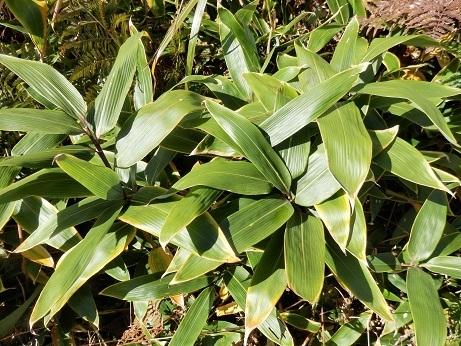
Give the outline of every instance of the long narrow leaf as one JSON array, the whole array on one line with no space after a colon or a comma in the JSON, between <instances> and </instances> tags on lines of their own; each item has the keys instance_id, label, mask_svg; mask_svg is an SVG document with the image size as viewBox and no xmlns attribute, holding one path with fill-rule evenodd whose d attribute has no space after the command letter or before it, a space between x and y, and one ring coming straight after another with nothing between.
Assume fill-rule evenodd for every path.
<instances>
[{"instance_id":1,"label":"long narrow leaf","mask_svg":"<svg viewBox=\"0 0 461 346\"><path fill-rule=\"evenodd\" d=\"M4 131L13 131L32 132L52 134L64 134L75 135L83 133L83 129L78 124L75 119L64 112L58 110L18 108L12 109L0 109L0 129Z\"/></svg>"},{"instance_id":2,"label":"long narrow leaf","mask_svg":"<svg viewBox=\"0 0 461 346\"><path fill-rule=\"evenodd\" d=\"M412 263L422 261L428 258L435 249L444 231L447 216L448 204L445 192L438 190L434 190L428 197L419 211L413 224L407 246L408 252Z\"/></svg>"},{"instance_id":3,"label":"long narrow leaf","mask_svg":"<svg viewBox=\"0 0 461 346\"><path fill-rule=\"evenodd\" d=\"M265 250L260 262L256 268L254 275L250 283L246 299L245 315L245 324L246 336L252 330L262 324L268 316L282 294L287 284L284 261L284 251L279 247L283 240L284 232L281 231L273 234Z\"/></svg>"},{"instance_id":4,"label":"long narrow leaf","mask_svg":"<svg viewBox=\"0 0 461 346\"><path fill-rule=\"evenodd\" d=\"M117 150L116 158L118 167L129 167L143 158L151 151L172 131L185 115L197 111L204 109L202 102L204 98L197 94L182 90L176 90L164 94L156 101L141 108L136 115L128 120L118 134L116 146Z\"/></svg>"},{"instance_id":5,"label":"long narrow leaf","mask_svg":"<svg viewBox=\"0 0 461 346\"><path fill-rule=\"evenodd\" d=\"M272 186L258 169L251 163L243 161L232 161L216 160L196 167L172 186L172 190L180 191L190 187L202 185L211 187L217 189L245 195L254 195L267 194L272 190Z\"/></svg>"},{"instance_id":6,"label":"long narrow leaf","mask_svg":"<svg viewBox=\"0 0 461 346\"><path fill-rule=\"evenodd\" d=\"M445 345L446 333L446 321L434 281L430 275L415 267L409 267L407 274L407 286L408 298L415 326L416 342L418 346L428 345L441 346Z\"/></svg>"},{"instance_id":7,"label":"long narrow leaf","mask_svg":"<svg viewBox=\"0 0 461 346\"><path fill-rule=\"evenodd\" d=\"M174 346L193 345L199 336L201 331L204 326L213 303L215 292L214 287L209 287L201 292L188 311L186 315L175 332L168 346Z\"/></svg>"},{"instance_id":8,"label":"long narrow leaf","mask_svg":"<svg viewBox=\"0 0 461 346\"><path fill-rule=\"evenodd\" d=\"M159 236L159 242L164 248L168 242L180 231L193 221L198 216L204 213L217 199L221 195L222 191L206 187L197 187L192 189L187 195L175 204L166 219Z\"/></svg>"},{"instance_id":9,"label":"long narrow leaf","mask_svg":"<svg viewBox=\"0 0 461 346\"><path fill-rule=\"evenodd\" d=\"M317 119L319 126L321 135L324 143L328 166L330 171L346 192L348 193L351 203L353 203L369 172L372 156L372 142L363 123L359 108L352 102L337 106L334 110Z\"/></svg>"},{"instance_id":10,"label":"long narrow leaf","mask_svg":"<svg viewBox=\"0 0 461 346\"><path fill-rule=\"evenodd\" d=\"M27 83L31 87L42 97L75 118L83 121L86 113L86 104L82 97L74 86L62 75L50 66L39 62L21 59L1 54L0 55L0 63L4 65L11 70Z\"/></svg>"},{"instance_id":11,"label":"long narrow leaf","mask_svg":"<svg viewBox=\"0 0 461 346\"><path fill-rule=\"evenodd\" d=\"M264 122L260 124L261 129L267 133L273 146L280 143L314 120L325 112L349 91L358 79L358 75L368 65L360 65L337 74L323 82L319 84L293 100L276 112Z\"/></svg>"},{"instance_id":12,"label":"long narrow leaf","mask_svg":"<svg viewBox=\"0 0 461 346\"><path fill-rule=\"evenodd\" d=\"M284 245L285 261L286 273L289 287L297 294L308 301L312 304L318 300L323 287L325 260L325 243L323 226L320 220L312 216L308 216L304 214L295 213L289 221L285 232Z\"/></svg>"},{"instance_id":13,"label":"long narrow leaf","mask_svg":"<svg viewBox=\"0 0 461 346\"><path fill-rule=\"evenodd\" d=\"M95 165L67 154L60 154L55 160L60 167L73 178L78 181L96 196L108 200L118 200L122 199L122 187L118 175L109 168Z\"/></svg>"},{"instance_id":14,"label":"long narrow leaf","mask_svg":"<svg viewBox=\"0 0 461 346\"><path fill-rule=\"evenodd\" d=\"M114 64L100 92L95 101L94 110L94 114L91 120L93 124L95 133L98 138L102 135L111 130L116 124L125 101L125 98L132 84L138 58L138 53L143 53L139 50L138 43L142 36L142 33L137 33L132 36L121 46Z\"/></svg>"},{"instance_id":15,"label":"long narrow leaf","mask_svg":"<svg viewBox=\"0 0 461 346\"><path fill-rule=\"evenodd\" d=\"M35 305L30 318L30 324L32 325L47 314L54 315L60 310L76 290L114 258L122 252L134 235L135 229L127 225L121 223L112 225L122 207L116 205L106 210L83 240L63 257L58 263L56 270L53 274L41 293ZM94 260L94 256L97 256L97 261Z\"/></svg>"},{"instance_id":16,"label":"long narrow leaf","mask_svg":"<svg viewBox=\"0 0 461 346\"><path fill-rule=\"evenodd\" d=\"M45 197L59 198L78 197L87 197L92 195L92 193L75 180L69 176L59 168L55 168L51 169L43 169L0 190L0 204L22 199L26 197L35 195Z\"/></svg>"},{"instance_id":17,"label":"long narrow leaf","mask_svg":"<svg viewBox=\"0 0 461 346\"><path fill-rule=\"evenodd\" d=\"M224 129L243 152L248 159L260 170L263 175L281 191L288 194L291 183L291 177L287 168L281 159L271 147L257 127L241 115L214 102L206 101L206 106L212 115L220 125Z\"/></svg>"},{"instance_id":18,"label":"long narrow leaf","mask_svg":"<svg viewBox=\"0 0 461 346\"><path fill-rule=\"evenodd\" d=\"M112 201L105 201L94 197L90 197L48 216L47 217L24 242L22 242L15 252L21 252L29 249L36 245L41 244L55 237L59 237L60 233L64 230L97 217L113 203Z\"/></svg>"},{"instance_id":19,"label":"long narrow leaf","mask_svg":"<svg viewBox=\"0 0 461 346\"><path fill-rule=\"evenodd\" d=\"M348 253L344 254L331 238L327 243L326 262L328 266L337 278L340 284L346 289L350 291L364 304L374 311L379 315L387 320L392 321L393 317L380 290L366 266L356 258Z\"/></svg>"}]
</instances>

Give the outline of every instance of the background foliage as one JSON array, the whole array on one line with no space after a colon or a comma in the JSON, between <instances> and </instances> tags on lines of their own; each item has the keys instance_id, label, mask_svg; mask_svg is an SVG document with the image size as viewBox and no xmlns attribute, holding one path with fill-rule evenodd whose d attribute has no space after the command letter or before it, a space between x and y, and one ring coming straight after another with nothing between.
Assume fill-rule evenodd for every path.
<instances>
[{"instance_id":1,"label":"background foliage","mask_svg":"<svg viewBox=\"0 0 461 346\"><path fill-rule=\"evenodd\" d=\"M0 344L96 344L148 342L157 345L273 345L459 345L461 243L459 125L459 2L439 0L426 11L408 0L403 7L391 1L361 3L355 0L220 2L194 0L187 2L143 1L1 0L0 121L3 157L0 161L0 300ZM435 25L431 18L445 18L442 25Z\"/></svg>"}]
</instances>

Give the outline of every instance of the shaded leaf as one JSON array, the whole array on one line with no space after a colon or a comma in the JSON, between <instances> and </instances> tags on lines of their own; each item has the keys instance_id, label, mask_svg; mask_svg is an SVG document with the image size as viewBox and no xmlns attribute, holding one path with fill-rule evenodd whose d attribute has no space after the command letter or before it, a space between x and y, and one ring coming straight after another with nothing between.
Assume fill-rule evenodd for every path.
<instances>
[{"instance_id":1,"label":"shaded leaf","mask_svg":"<svg viewBox=\"0 0 461 346\"><path fill-rule=\"evenodd\" d=\"M416 344L420 346L425 345L441 346L445 345L446 333L446 321L434 281L429 274L425 273L420 268L410 267L407 272L407 286L408 298L414 322L416 338Z\"/></svg>"},{"instance_id":2,"label":"shaded leaf","mask_svg":"<svg viewBox=\"0 0 461 346\"><path fill-rule=\"evenodd\" d=\"M308 216L304 214L296 213L288 220L284 241L285 265L287 278L289 287L297 294L312 304L318 300L323 287L325 255L325 244L323 225L321 221L313 216Z\"/></svg>"},{"instance_id":3,"label":"shaded leaf","mask_svg":"<svg viewBox=\"0 0 461 346\"><path fill-rule=\"evenodd\" d=\"M60 167L64 171L73 178L78 181L96 196L106 200L119 200L123 198L123 193L121 183L117 173L110 169L110 168L92 164L88 162L67 154L61 154L56 157L55 161Z\"/></svg>"},{"instance_id":4,"label":"shaded leaf","mask_svg":"<svg viewBox=\"0 0 461 346\"><path fill-rule=\"evenodd\" d=\"M215 292L214 287L209 287L202 291L195 301L193 303L183 319L182 319L169 344L171 346L175 346L190 345L194 344L196 340L199 336L203 327L204 327L206 321L213 304Z\"/></svg>"},{"instance_id":5,"label":"shaded leaf","mask_svg":"<svg viewBox=\"0 0 461 346\"><path fill-rule=\"evenodd\" d=\"M282 231L273 234L265 250L260 262L256 268L248 289L246 300L245 313L245 324L246 336L252 330L262 324L270 313L284 291L287 284L284 261L284 251L281 251L280 244L283 240L284 232Z\"/></svg>"},{"instance_id":6,"label":"shaded leaf","mask_svg":"<svg viewBox=\"0 0 461 346\"><path fill-rule=\"evenodd\" d=\"M352 292L356 298L379 315L387 320L392 321L393 317L380 290L366 266L366 265L350 254L344 254L331 238L327 242L326 263L340 283L344 288Z\"/></svg>"},{"instance_id":7,"label":"shaded leaf","mask_svg":"<svg viewBox=\"0 0 461 346\"><path fill-rule=\"evenodd\" d=\"M185 294L197 291L211 284L214 278L210 276L203 276L199 278L178 284L170 284L173 274L163 277L162 278L162 273L157 273L139 277L112 285L103 290L100 294L120 299L131 301L141 301L161 299L180 294Z\"/></svg>"}]
</instances>

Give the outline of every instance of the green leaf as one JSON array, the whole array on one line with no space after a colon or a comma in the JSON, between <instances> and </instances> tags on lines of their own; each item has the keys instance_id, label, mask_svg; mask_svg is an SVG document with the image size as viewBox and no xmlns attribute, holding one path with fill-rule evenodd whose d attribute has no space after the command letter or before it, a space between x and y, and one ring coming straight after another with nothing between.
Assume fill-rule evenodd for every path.
<instances>
[{"instance_id":1,"label":"green leaf","mask_svg":"<svg viewBox=\"0 0 461 346\"><path fill-rule=\"evenodd\" d=\"M62 154L57 156L55 160L62 170L66 172L71 177L78 181L96 196L106 200L119 200L123 198L123 193L121 183L117 173L107 167L96 165L90 163L67 154Z\"/></svg>"},{"instance_id":2,"label":"green leaf","mask_svg":"<svg viewBox=\"0 0 461 346\"><path fill-rule=\"evenodd\" d=\"M461 248L461 233L454 228L451 224L446 223L445 231L438 243L435 249L430 257L445 256L451 254Z\"/></svg>"},{"instance_id":3,"label":"green leaf","mask_svg":"<svg viewBox=\"0 0 461 346\"><path fill-rule=\"evenodd\" d=\"M240 23L235 18L230 11L222 7L219 7L218 11L221 22L219 26L219 32L225 61L232 79L239 89L241 93L249 99L251 95L251 93L243 78L243 73L250 72L259 72L260 68L259 58L257 54L257 50L254 41L251 40Z\"/></svg>"},{"instance_id":4,"label":"green leaf","mask_svg":"<svg viewBox=\"0 0 461 346\"><path fill-rule=\"evenodd\" d=\"M27 32L31 37L34 43L43 55L45 54L46 45L47 21L46 15L48 10L46 2L41 1L21 0L5 0L9 10L13 13L15 18L23 25Z\"/></svg>"},{"instance_id":5,"label":"green leaf","mask_svg":"<svg viewBox=\"0 0 461 346\"><path fill-rule=\"evenodd\" d=\"M178 328L175 332L169 344L171 346L193 345L199 336L205 324L213 304L215 292L214 287L209 287L202 291L195 301L193 303L183 319L182 319Z\"/></svg>"},{"instance_id":6,"label":"green leaf","mask_svg":"<svg viewBox=\"0 0 461 346\"><path fill-rule=\"evenodd\" d=\"M188 257L177 271L175 275L171 281L171 284L175 284L191 280L201 276L215 269L220 266L224 262L220 262L209 260L191 253L190 253Z\"/></svg>"},{"instance_id":7,"label":"green leaf","mask_svg":"<svg viewBox=\"0 0 461 346\"><path fill-rule=\"evenodd\" d=\"M367 65L360 65L337 74L312 88L303 94L299 96L277 111L260 125L261 129L265 131L270 139L271 145L277 145L292 135L324 113L348 92L356 82L359 74Z\"/></svg>"},{"instance_id":8,"label":"green leaf","mask_svg":"<svg viewBox=\"0 0 461 346\"><path fill-rule=\"evenodd\" d=\"M447 328L446 321L435 284L431 276L418 268L410 267L407 272L407 286L408 298L413 318L416 337L416 345L421 346L426 345L441 346L445 345L445 341L447 332Z\"/></svg>"},{"instance_id":9,"label":"green leaf","mask_svg":"<svg viewBox=\"0 0 461 346\"><path fill-rule=\"evenodd\" d=\"M351 203L353 203L369 172L372 156L372 142L364 125L362 119L359 109L354 103L350 102L335 107L332 111L317 119L321 135L324 143L328 166L329 170L347 193L350 199Z\"/></svg>"},{"instance_id":10,"label":"green leaf","mask_svg":"<svg viewBox=\"0 0 461 346\"><path fill-rule=\"evenodd\" d=\"M245 314L245 324L246 336L252 330L262 324L269 314L283 293L287 284L284 262L284 252L279 246L283 242L284 232L280 231L273 234L265 250L260 262L256 268L250 283L246 299Z\"/></svg>"},{"instance_id":11,"label":"green leaf","mask_svg":"<svg viewBox=\"0 0 461 346\"><path fill-rule=\"evenodd\" d=\"M354 208L351 219L351 226L350 235L346 247L348 251L360 260L364 262L366 261L367 230L367 227L363 207L358 198L357 198L354 205Z\"/></svg>"},{"instance_id":12,"label":"green leaf","mask_svg":"<svg viewBox=\"0 0 461 346\"><path fill-rule=\"evenodd\" d=\"M57 155L66 153L67 154L71 154L79 158L86 159L91 159L95 153L93 149L84 146L74 145L67 145L69 146L60 147L42 151L27 154L23 155L16 155L7 157L0 161L0 167L5 166L14 166L34 168L51 168L54 163L54 159Z\"/></svg>"},{"instance_id":13,"label":"green leaf","mask_svg":"<svg viewBox=\"0 0 461 346\"><path fill-rule=\"evenodd\" d=\"M303 47L296 43L295 44L295 48L298 59L299 64L308 67L299 74L299 79L301 87L304 92L308 92L310 89L332 77L337 73L333 67L319 55L310 50Z\"/></svg>"},{"instance_id":14,"label":"green leaf","mask_svg":"<svg viewBox=\"0 0 461 346\"><path fill-rule=\"evenodd\" d=\"M243 152L246 157L258 168L263 175L281 191L288 195L291 182L291 177L287 168L281 159L271 147L258 128L245 118L237 113L214 102L206 101L206 105L211 114L220 125L229 135L232 139Z\"/></svg>"},{"instance_id":15,"label":"green leaf","mask_svg":"<svg viewBox=\"0 0 461 346\"><path fill-rule=\"evenodd\" d=\"M218 199L222 192L222 191L206 187L195 187L183 198L176 203L168 215L163 226L159 236L159 242L165 249L165 247L175 235L188 225L197 217L205 212Z\"/></svg>"},{"instance_id":16,"label":"green leaf","mask_svg":"<svg viewBox=\"0 0 461 346\"><path fill-rule=\"evenodd\" d=\"M395 46L409 41L416 38L422 37L425 35L407 35L403 36L397 36L381 38L376 38L372 40L365 56L363 57L362 62L368 62L377 57L391 48Z\"/></svg>"},{"instance_id":17,"label":"green leaf","mask_svg":"<svg viewBox=\"0 0 461 346\"><path fill-rule=\"evenodd\" d=\"M347 196L343 191L339 191L328 199L321 203L315 206L315 208L320 217L333 238L343 251L345 250L350 236L351 220L351 207Z\"/></svg>"},{"instance_id":18,"label":"green leaf","mask_svg":"<svg viewBox=\"0 0 461 346\"><path fill-rule=\"evenodd\" d=\"M238 254L248 249L255 244L269 236L284 224L289 219L293 212L293 208L288 200L272 197L266 197L253 202L220 221L219 225L226 235Z\"/></svg>"},{"instance_id":19,"label":"green leaf","mask_svg":"<svg viewBox=\"0 0 461 346\"><path fill-rule=\"evenodd\" d=\"M436 175L421 153L414 147L402 139L397 137L393 143L373 159L375 163L384 169L402 178L417 184L430 187L451 193L443 184Z\"/></svg>"},{"instance_id":20,"label":"green leaf","mask_svg":"<svg viewBox=\"0 0 461 346\"><path fill-rule=\"evenodd\" d=\"M22 79L42 97L71 116L82 121L86 113L86 105L84 100L75 87L66 80L66 78L49 65L35 61L21 59L0 54L0 63L4 65Z\"/></svg>"},{"instance_id":21,"label":"green leaf","mask_svg":"<svg viewBox=\"0 0 461 346\"><path fill-rule=\"evenodd\" d=\"M117 203L103 213L83 240L69 251L58 263L55 271L45 286L38 299L35 305L30 318L30 324L32 325L46 315L53 316L60 310L72 295L79 288L92 276L99 272L103 267L124 250L135 234L135 229L126 224L120 223L112 225L122 207Z\"/></svg>"},{"instance_id":22,"label":"green leaf","mask_svg":"<svg viewBox=\"0 0 461 346\"><path fill-rule=\"evenodd\" d=\"M215 278L210 276L203 276L196 279L178 284L170 284L173 275L168 275L162 278L162 273L156 273L143 276L137 278L112 285L103 290L100 294L113 297L119 299L130 301L141 301L162 299L168 297L180 294L185 294L197 291L211 284Z\"/></svg>"},{"instance_id":23,"label":"green leaf","mask_svg":"<svg viewBox=\"0 0 461 346\"><path fill-rule=\"evenodd\" d=\"M29 307L41 291L43 287L42 285L38 285L28 299L16 309L1 320L0 321L0 337L4 337L6 335L14 328L18 326L18 323L22 316L25 314Z\"/></svg>"},{"instance_id":24,"label":"green leaf","mask_svg":"<svg viewBox=\"0 0 461 346\"><path fill-rule=\"evenodd\" d=\"M368 327L368 323L370 322L372 316L372 312L366 311L359 315L358 317L354 317L351 321L341 326L331 339L326 342L325 345L330 346L335 346L339 345L344 346L350 346L354 344Z\"/></svg>"},{"instance_id":25,"label":"green leaf","mask_svg":"<svg viewBox=\"0 0 461 346\"><path fill-rule=\"evenodd\" d=\"M284 312L280 314L280 316L284 322L293 326L298 329L304 330L308 331L312 333L316 333L320 330L321 326L321 323L308 319L301 315L290 312Z\"/></svg>"},{"instance_id":26,"label":"green leaf","mask_svg":"<svg viewBox=\"0 0 461 346\"><path fill-rule=\"evenodd\" d=\"M17 223L19 225L28 233L32 233L39 229L51 219L56 217L58 211L56 207L46 200L37 196L33 196L24 199L17 203L15 212L13 217ZM63 251L67 251L77 244L82 238L72 226L61 228L59 233L50 234L42 241L55 248ZM20 250L16 249L15 252L26 251L40 244L39 242L36 242L31 246L27 244L31 244L33 240L28 240L29 236L25 241L26 245L20 244Z\"/></svg>"},{"instance_id":27,"label":"green leaf","mask_svg":"<svg viewBox=\"0 0 461 346\"><path fill-rule=\"evenodd\" d=\"M295 99L298 95L296 89L274 77L266 74L256 73L245 73L243 76L246 82L249 86L258 100L260 100L267 112L273 112L276 108L276 101L277 91L284 86L288 87L287 88L286 93L288 100Z\"/></svg>"},{"instance_id":28,"label":"green leaf","mask_svg":"<svg viewBox=\"0 0 461 346\"><path fill-rule=\"evenodd\" d=\"M114 64L100 92L95 100L94 107L94 113L90 122L93 124L95 133L97 138L113 129L117 122L128 92L133 83L133 78L137 67L138 54L142 53L139 48L138 44L142 36L142 33L137 33L132 36L121 46Z\"/></svg>"},{"instance_id":29,"label":"green leaf","mask_svg":"<svg viewBox=\"0 0 461 346\"><path fill-rule=\"evenodd\" d=\"M160 174L176 155L176 152L160 147L159 147L154 154L147 165L145 169L145 176L147 181L150 185L154 185L156 181Z\"/></svg>"},{"instance_id":30,"label":"green leaf","mask_svg":"<svg viewBox=\"0 0 461 346\"><path fill-rule=\"evenodd\" d=\"M411 258L411 263L422 261L428 258L435 249L442 236L445 226L448 208L448 203L445 192L438 190L434 190L428 197L419 211L414 222L410 233L410 237L407 246L408 253Z\"/></svg>"},{"instance_id":31,"label":"green leaf","mask_svg":"<svg viewBox=\"0 0 461 346\"><path fill-rule=\"evenodd\" d=\"M99 328L99 316L98 312L91 290L90 286L87 284L85 284L77 290L70 298L68 302L69 306L81 317L87 321L90 322L98 328Z\"/></svg>"},{"instance_id":32,"label":"green leaf","mask_svg":"<svg viewBox=\"0 0 461 346\"><path fill-rule=\"evenodd\" d=\"M350 254L344 254L331 238L327 241L326 262L328 266L334 274L338 281L345 289L350 291L358 299L365 305L382 317L389 321L393 320L392 315L380 290L366 266L366 265Z\"/></svg>"},{"instance_id":33,"label":"green leaf","mask_svg":"<svg viewBox=\"0 0 461 346\"><path fill-rule=\"evenodd\" d=\"M395 126L389 129L381 130L368 130L368 133L371 139L372 143L372 157L374 157L388 147L394 140L398 133L399 126Z\"/></svg>"},{"instance_id":34,"label":"green leaf","mask_svg":"<svg viewBox=\"0 0 461 346\"><path fill-rule=\"evenodd\" d=\"M431 259L426 263L419 265L435 273L449 276L454 278L461 279L461 258L452 256L442 256L436 257Z\"/></svg>"},{"instance_id":35,"label":"green leaf","mask_svg":"<svg viewBox=\"0 0 461 346\"><path fill-rule=\"evenodd\" d=\"M239 307L243 309L246 303L246 299L249 283L250 285L251 275L241 266L231 268L225 273L223 278L226 286ZM288 330L280 320L277 315L277 311L274 307L271 312L264 322L259 326L259 330L269 339L283 346L294 346L293 340Z\"/></svg>"},{"instance_id":36,"label":"green leaf","mask_svg":"<svg viewBox=\"0 0 461 346\"><path fill-rule=\"evenodd\" d=\"M208 186L217 189L245 195L254 195L267 194L272 190L272 186L260 172L252 163L241 161L215 160L196 167L187 174L172 186L172 190L180 191L193 186Z\"/></svg>"},{"instance_id":37,"label":"green leaf","mask_svg":"<svg viewBox=\"0 0 461 346\"><path fill-rule=\"evenodd\" d=\"M377 273L387 272L391 272L401 270L401 266L399 262L395 256L391 253L379 253L367 256L367 262L370 269Z\"/></svg>"},{"instance_id":38,"label":"green leaf","mask_svg":"<svg viewBox=\"0 0 461 346\"><path fill-rule=\"evenodd\" d=\"M325 243L323 225L321 221L313 216L309 216L299 213L295 213L288 221L285 233L284 244L285 261L286 273L289 287L298 295L312 304L318 301L323 286L324 274L325 252Z\"/></svg>"},{"instance_id":39,"label":"green leaf","mask_svg":"<svg viewBox=\"0 0 461 346\"><path fill-rule=\"evenodd\" d=\"M313 154L309 156L308 164L306 173L297 181L296 190L295 202L302 206L310 206L322 203L324 201L329 198L338 191L341 187L340 185L331 173L328 168L325 150L322 144Z\"/></svg>"},{"instance_id":40,"label":"green leaf","mask_svg":"<svg viewBox=\"0 0 461 346\"><path fill-rule=\"evenodd\" d=\"M428 98L448 97L461 93L459 89L444 86L433 83L419 81L403 80L392 80L383 82L366 84L356 90L358 93L375 95L394 98L403 98L408 100L413 103L415 107L425 113L432 122L447 140L451 143L457 145L457 141L453 135L448 125L439 109Z\"/></svg>"},{"instance_id":41,"label":"green leaf","mask_svg":"<svg viewBox=\"0 0 461 346\"><path fill-rule=\"evenodd\" d=\"M333 55L330 62L331 65L336 71L341 72L355 64L356 64L360 61L355 59L356 47L357 39L358 37L359 25L357 18L358 17L354 17L347 25L343 34L340 40L335 47Z\"/></svg>"},{"instance_id":42,"label":"green leaf","mask_svg":"<svg viewBox=\"0 0 461 346\"><path fill-rule=\"evenodd\" d=\"M305 127L286 140L279 144L274 148L279 153L286 165L290 172L292 177L296 178L304 174L308 165L309 156L310 152L311 140L310 132L309 128Z\"/></svg>"},{"instance_id":43,"label":"green leaf","mask_svg":"<svg viewBox=\"0 0 461 346\"><path fill-rule=\"evenodd\" d=\"M55 237L57 238L63 230L93 219L101 215L103 211L107 209L114 202L110 201L106 201L93 197L89 197L74 204L56 213L54 212L46 216L46 218L43 222L39 224L35 231L16 248L15 252L20 252L25 251L35 246Z\"/></svg>"},{"instance_id":44,"label":"green leaf","mask_svg":"<svg viewBox=\"0 0 461 346\"><path fill-rule=\"evenodd\" d=\"M32 153L36 153L54 148L67 138L67 136L62 134L44 134L29 132L23 136L19 142L14 146L11 152L12 156L16 156L28 154Z\"/></svg>"},{"instance_id":45,"label":"green leaf","mask_svg":"<svg viewBox=\"0 0 461 346\"><path fill-rule=\"evenodd\" d=\"M187 77L192 74L192 70L194 61L196 45L197 45L198 35L200 29L200 25L204 14L207 3L207 0L198 0L197 5L192 22L187 52L186 65L185 73Z\"/></svg>"},{"instance_id":46,"label":"green leaf","mask_svg":"<svg viewBox=\"0 0 461 346\"><path fill-rule=\"evenodd\" d=\"M184 248L189 251L199 256L212 260L226 262L233 262L237 260L234 253L220 227L217 226L216 222L207 212L198 217L171 239L171 243ZM168 215L178 199L173 200L158 200L148 205L131 205L120 217L121 220L158 237L165 221ZM147 200L148 203L152 198Z\"/></svg>"},{"instance_id":47,"label":"green leaf","mask_svg":"<svg viewBox=\"0 0 461 346\"><path fill-rule=\"evenodd\" d=\"M194 93L182 90L175 90L164 94L154 102L142 107L135 116L131 117L124 125L117 136L116 146L117 150L116 158L118 167L129 167L142 159L151 151L172 131L185 115L201 110L205 107L202 105L203 97Z\"/></svg>"},{"instance_id":48,"label":"green leaf","mask_svg":"<svg viewBox=\"0 0 461 346\"><path fill-rule=\"evenodd\" d=\"M58 198L81 197L86 197L91 195L91 193L79 183L64 172L59 168L55 168L51 169L43 169L0 190L0 204L22 199L29 196L35 195L45 197Z\"/></svg>"},{"instance_id":49,"label":"green leaf","mask_svg":"<svg viewBox=\"0 0 461 346\"><path fill-rule=\"evenodd\" d=\"M137 110L149 103L153 101L153 85L152 76L146 56L145 50L143 44L140 39L137 43L138 48L137 55L136 67L135 82L133 96L133 101L135 110Z\"/></svg>"},{"instance_id":50,"label":"green leaf","mask_svg":"<svg viewBox=\"0 0 461 346\"><path fill-rule=\"evenodd\" d=\"M19 108L9 109L0 109L0 129L4 131L11 131L32 132L52 134L66 134L75 135L83 133L83 130L73 118L64 112L59 110L37 109Z\"/></svg>"},{"instance_id":51,"label":"green leaf","mask_svg":"<svg viewBox=\"0 0 461 346\"><path fill-rule=\"evenodd\" d=\"M320 50L337 34L344 28L344 24L334 23L329 23L329 24L322 26L316 28L310 32L309 40L307 48L313 52L317 52Z\"/></svg>"},{"instance_id":52,"label":"green leaf","mask_svg":"<svg viewBox=\"0 0 461 346\"><path fill-rule=\"evenodd\" d=\"M335 20L343 25L346 25L349 20L350 16L349 7L347 0L327 0L328 7L329 7L332 14L337 14L335 18Z\"/></svg>"}]
</instances>

